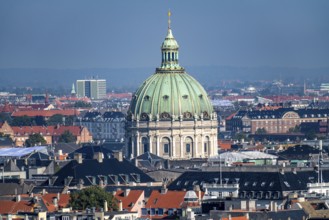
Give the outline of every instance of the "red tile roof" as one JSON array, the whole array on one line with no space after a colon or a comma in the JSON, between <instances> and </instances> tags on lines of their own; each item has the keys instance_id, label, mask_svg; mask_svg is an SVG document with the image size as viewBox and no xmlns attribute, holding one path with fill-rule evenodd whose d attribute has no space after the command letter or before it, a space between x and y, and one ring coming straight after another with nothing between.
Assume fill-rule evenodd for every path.
<instances>
[{"instance_id":1,"label":"red tile roof","mask_svg":"<svg viewBox=\"0 0 329 220\"><path fill-rule=\"evenodd\" d=\"M150 196L146 205L144 206L147 208L167 208L165 209L174 208L180 208L182 204L184 201L184 197L186 193L186 191L167 191L167 193L163 194L162 194L157 190L153 190Z\"/></svg>"},{"instance_id":2,"label":"red tile roof","mask_svg":"<svg viewBox=\"0 0 329 220\"><path fill-rule=\"evenodd\" d=\"M54 136L63 134L66 130L70 131L74 136L79 136L82 129L82 127L80 126L20 126L13 126L12 128L14 132L14 134L28 135L30 134L39 133L43 135L49 135Z\"/></svg>"},{"instance_id":3,"label":"red tile roof","mask_svg":"<svg viewBox=\"0 0 329 220\"><path fill-rule=\"evenodd\" d=\"M145 191L141 190L131 190L126 197L125 195L124 197L124 192L123 190L119 190L115 193L115 197L118 201L121 200L122 202L122 208L127 210L129 211L133 208L133 204L137 204L136 203L143 193Z\"/></svg>"},{"instance_id":4,"label":"red tile roof","mask_svg":"<svg viewBox=\"0 0 329 220\"><path fill-rule=\"evenodd\" d=\"M53 212L57 210L57 209L54 203L53 204L54 198L57 198L57 194L51 193L50 194L46 194L42 196L42 199L47 208L48 213L49 212ZM70 195L68 194L59 194L58 207L59 208L64 208L68 206L70 198Z\"/></svg>"},{"instance_id":5,"label":"red tile roof","mask_svg":"<svg viewBox=\"0 0 329 220\"><path fill-rule=\"evenodd\" d=\"M20 111L16 111L12 113L13 118L14 117L25 116L32 117L41 116L46 117L50 117L54 115L59 114L67 116L73 116L78 115L80 114L78 110L74 109L67 109L61 110L57 109L53 109L51 110L34 110Z\"/></svg>"},{"instance_id":6,"label":"red tile roof","mask_svg":"<svg viewBox=\"0 0 329 220\"><path fill-rule=\"evenodd\" d=\"M33 204L27 201L22 201L16 202L8 200L0 200L0 214L16 214L18 211L23 212L32 212L33 210Z\"/></svg>"}]
</instances>

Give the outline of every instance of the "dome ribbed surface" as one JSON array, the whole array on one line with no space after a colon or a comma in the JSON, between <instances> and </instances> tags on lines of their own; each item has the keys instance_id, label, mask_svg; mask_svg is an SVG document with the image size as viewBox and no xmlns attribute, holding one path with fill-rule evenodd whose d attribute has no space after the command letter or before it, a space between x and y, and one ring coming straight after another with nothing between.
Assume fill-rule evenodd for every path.
<instances>
[{"instance_id":1,"label":"dome ribbed surface","mask_svg":"<svg viewBox=\"0 0 329 220\"><path fill-rule=\"evenodd\" d=\"M155 73L146 80L144 82L134 95L131 103L130 110L133 116L142 119L144 119L151 114L152 120L157 116L163 119L168 119L168 116L176 118L184 115L184 119L190 119L197 115L198 117L203 116L206 120L213 111L213 109L206 92L202 86L191 76L186 73Z\"/></svg>"}]
</instances>

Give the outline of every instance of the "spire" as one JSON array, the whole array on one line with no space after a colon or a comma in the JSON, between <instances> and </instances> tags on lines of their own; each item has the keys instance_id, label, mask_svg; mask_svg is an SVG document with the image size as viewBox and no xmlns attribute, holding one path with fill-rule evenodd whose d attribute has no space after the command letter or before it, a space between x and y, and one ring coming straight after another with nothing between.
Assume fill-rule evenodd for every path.
<instances>
[{"instance_id":1,"label":"spire","mask_svg":"<svg viewBox=\"0 0 329 220\"><path fill-rule=\"evenodd\" d=\"M179 66L178 59L179 51L179 46L172 33L171 26L171 12L169 9L168 14L168 30L167 35L161 47L162 57L161 69L167 69L171 70L176 69L181 69L183 68Z\"/></svg>"},{"instance_id":2,"label":"spire","mask_svg":"<svg viewBox=\"0 0 329 220\"><path fill-rule=\"evenodd\" d=\"M170 18L171 16L171 12L169 8L168 15L168 29L172 28L170 26L171 22Z\"/></svg>"},{"instance_id":3,"label":"spire","mask_svg":"<svg viewBox=\"0 0 329 220\"><path fill-rule=\"evenodd\" d=\"M71 96L75 96L76 94L74 83L73 82L71 92Z\"/></svg>"}]
</instances>

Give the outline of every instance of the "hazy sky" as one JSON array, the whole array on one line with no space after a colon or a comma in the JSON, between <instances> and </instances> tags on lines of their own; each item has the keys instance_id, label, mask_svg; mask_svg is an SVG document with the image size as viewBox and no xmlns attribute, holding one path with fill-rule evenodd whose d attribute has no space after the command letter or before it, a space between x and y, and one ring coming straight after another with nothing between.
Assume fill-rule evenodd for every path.
<instances>
[{"instance_id":1,"label":"hazy sky","mask_svg":"<svg viewBox=\"0 0 329 220\"><path fill-rule=\"evenodd\" d=\"M90 68L155 67L160 66L160 46L167 32L167 12L170 7L172 14L172 25L173 33L180 46L180 65L187 66L224 65L250 67L258 66L285 67L329 67L329 1L309 0L275 0L271 1L257 0L240 1L230 0L225 1L217 0L130 0L88 0L40 0L36 1L16 0L0 0L0 68L17 67L72 68Z\"/></svg>"}]
</instances>

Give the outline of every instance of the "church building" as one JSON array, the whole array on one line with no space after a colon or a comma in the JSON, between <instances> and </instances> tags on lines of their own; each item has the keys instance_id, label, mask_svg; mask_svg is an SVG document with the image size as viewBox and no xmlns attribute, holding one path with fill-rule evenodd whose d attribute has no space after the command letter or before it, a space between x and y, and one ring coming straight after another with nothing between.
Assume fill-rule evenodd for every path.
<instances>
[{"instance_id":1,"label":"church building","mask_svg":"<svg viewBox=\"0 0 329 220\"><path fill-rule=\"evenodd\" d=\"M172 33L170 25L170 11L169 14L167 35L161 47L161 55L162 59L161 66L156 69L155 73L145 80L133 96L127 118L126 147L126 153L128 158L133 158L148 152L164 158L172 159L205 158L217 155L217 116L209 99L206 92L199 82L185 72L184 68L179 65L179 46Z\"/></svg>"}]
</instances>

